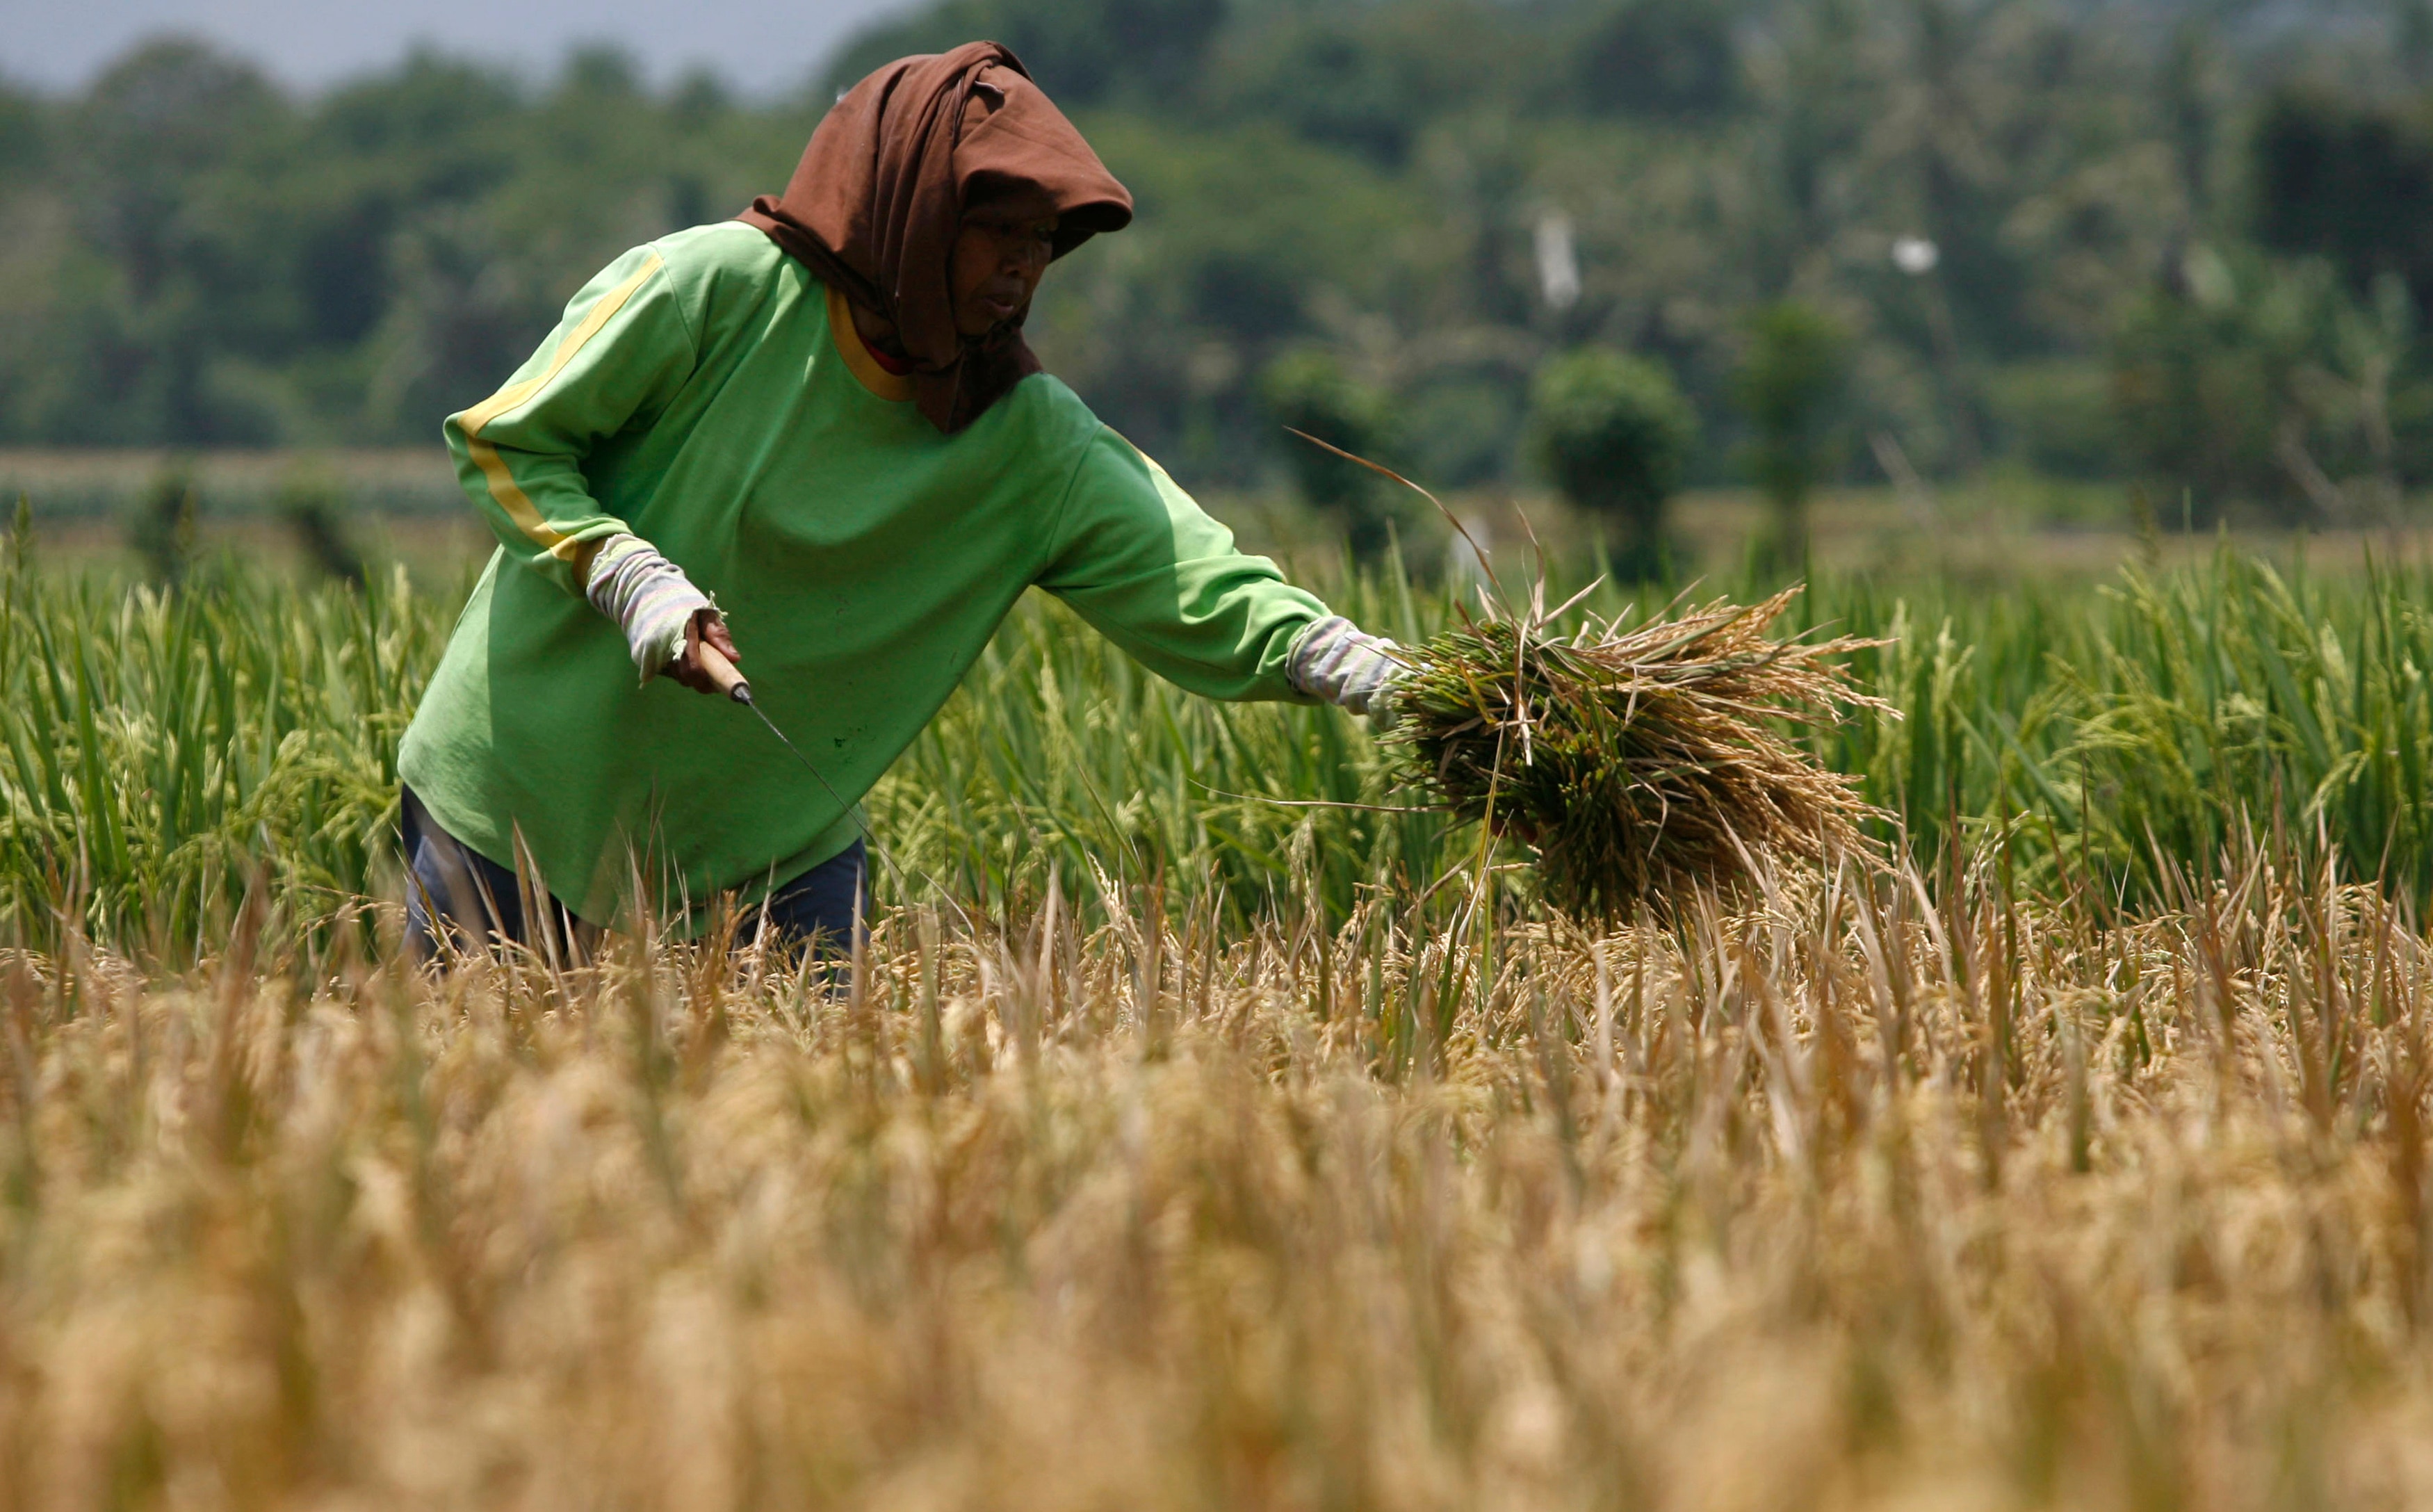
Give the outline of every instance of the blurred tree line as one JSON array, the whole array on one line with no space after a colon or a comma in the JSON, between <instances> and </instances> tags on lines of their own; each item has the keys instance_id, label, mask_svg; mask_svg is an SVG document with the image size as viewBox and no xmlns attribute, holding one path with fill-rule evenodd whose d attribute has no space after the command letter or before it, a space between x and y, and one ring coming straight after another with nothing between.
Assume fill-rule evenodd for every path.
<instances>
[{"instance_id":1,"label":"blurred tree line","mask_svg":"<svg viewBox=\"0 0 2433 1512\"><path fill-rule=\"evenodd\" d=\"M1536 476L1617 515L1629 552L1661 552L1661 496L1678 481L1752 481L1777 504L1777 550L1797 553L1804 490L1897 454L1929 477L1993 466L2145 482L2171 520L2240 507L2296 520L2388 511L2433 477L2433 372L2417 314L2433 296L2433 24L2427 0L2329 0L2305 8L2154 0L2082 7L2039 0L944 0L864 32L791 99L740 99L705 76L654 89L622 55L585 50L541 82L432 53L310 98L285 92L241 59L178 40L140 47L74 97L0 93L0 444L194 446L417 441L498 384L587 275L633 242L732 212L782 182L836 90L887 58L985 35L1013 45L1139 196L1139 222L1059 268L1031 321L1041 351L1109 419L1188 478L1239 484L1289 476L1372 539L1383 528L1372 480L1283 434L1286 422L1446 486Z\"/></svg>"},{"instance_id":2,"label":"blurred tree line","mask_svg":"<svg viewBox=\"0 0 2433 1512\"><path fill-rule=\"evenodd\" d=\"M0 439L17 443L197 446L430 440L440 416L486 394L527 354L576 286L622 247L680 226L728 215L789 169L817 110L742 109L707 77L653 93L629 59L605 50L576 54L550 86L536 90L472 61L416 54L392 70L306 100L285 93L247 63L183 41L144 45L71 100L0 93Z\"/></svg>"}]
</instances>

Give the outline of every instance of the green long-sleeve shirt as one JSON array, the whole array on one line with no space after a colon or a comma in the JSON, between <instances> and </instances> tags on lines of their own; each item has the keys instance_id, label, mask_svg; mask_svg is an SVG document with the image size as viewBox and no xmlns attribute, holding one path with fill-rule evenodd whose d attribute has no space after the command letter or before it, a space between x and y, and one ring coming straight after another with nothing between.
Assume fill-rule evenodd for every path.
<instances>
[{"instance_id":1,"label":"green long-sleeve shirt","mask_svg":"<svg viewBox=\"0 0 2433 1512\"><path fill-rule=\"evenodd\" d=\"M1193 692L1227 699L1298 699L1284 671L1293 639L1326 609L1254 555L1052 376L1028 378L960 434L943 436L860 344L843 303L755 229L732 223L683 231L625 254L575 297L558 328L498 395L445 422L462 480L503 543L477 585L403 742L400 773L443 827L495 862L514 864L518 835L547 886L587 918L613 919L641 854L675 919L723 889L757 892L840 853L858 833L848 811L938 710L1026 586L1051 591L1144 664ZM654 545L715 599L731 625L758 702L817 765L827 792L742 710L657 677L638 688L622 635L581 596L592 549L626 530Z\"/></svg>"}]
</instances>

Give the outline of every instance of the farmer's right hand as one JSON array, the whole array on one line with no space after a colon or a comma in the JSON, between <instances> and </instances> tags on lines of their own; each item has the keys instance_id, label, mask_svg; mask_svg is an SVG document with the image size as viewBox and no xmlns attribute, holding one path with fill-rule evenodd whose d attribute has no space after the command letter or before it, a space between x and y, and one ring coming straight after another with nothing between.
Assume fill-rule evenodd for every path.
<instances>
[{"instance_id":1,"label":"farmer's right hand","mask_svg":"<svg viewBox=\"0 0 2433 1512\"><path fill-rule=\"evenodd\" d=\"M713 647L731 663L740 663L741 655L717 609L706 607L697 610L686 625L684 649L664 668L664 674L698 693L723 695L723 688L703 664L700 653L705 642Z\"/></svg>"}]
</instances>

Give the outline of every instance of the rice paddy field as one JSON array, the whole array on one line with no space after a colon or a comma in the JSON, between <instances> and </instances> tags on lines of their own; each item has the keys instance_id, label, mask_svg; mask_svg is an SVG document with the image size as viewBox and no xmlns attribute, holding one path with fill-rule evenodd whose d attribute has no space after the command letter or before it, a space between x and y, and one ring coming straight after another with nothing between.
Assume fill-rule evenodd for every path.
<instances>
[{"instance_id":1,"label":"rice paddy field","mask_svg":"<svg viewBox=\"0 0 2433 1512\"><path fill-rule=\"evenodd\" d=\"M1415 806L1363 727L1335 711L1201 704L1141 673L1051 603L1027 603L869 807L888 853L867 959L841 993L719 932L693 944L626 931L586 962L522 955L418 975L397 953L394 749L462 591L445 573L319 584L207 559L171 589L14 552L0 568L0 1505L1065 1508L2408 1507L2433 1500L2433 1214L2427 1166L2433 573L2401 562L2316 571L2228 550L2083 579L1823 573L1789 613L1798 625L1883 642L1846 662L1869 705L1790 737L1874 804L1880 864L1763 867L1746 893L1592 929L1548 911L1520 852ZM1450 595L1392 574L1320 586L1368 627L1413 640L1449 622ZM1664 607L1601 587L1586 606L1631 624Z\"/></svg>"}]
</instances>

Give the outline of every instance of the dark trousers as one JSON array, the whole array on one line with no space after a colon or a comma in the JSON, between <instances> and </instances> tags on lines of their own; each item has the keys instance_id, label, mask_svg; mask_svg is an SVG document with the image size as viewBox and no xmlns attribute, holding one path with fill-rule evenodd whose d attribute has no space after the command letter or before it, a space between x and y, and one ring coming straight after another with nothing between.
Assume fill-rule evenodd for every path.
<instances>
[{"instance_id":1,"label":"dark trousers","mask_svg":"<svg viewBox=\"0 0 2433 1512\"><path fill-rule=\"evenodd\" d=\"M407 868L408 910L406 942L417 961L433 960L445 929L461 950L487 946L493 936L519 944L534 944L527 927L524 892L515 873L465 846L435 823L410 789L401 790L401 837ZM770 943L791 955L808 950L837 958L849 957L859 933L862 910L865 843L859 839L845 851L780 886L744 924L739 938L749 939L765 926ZM545 892L536 898L549 929L559 945L595 932Z\"/></svg>"}]
</instances>

